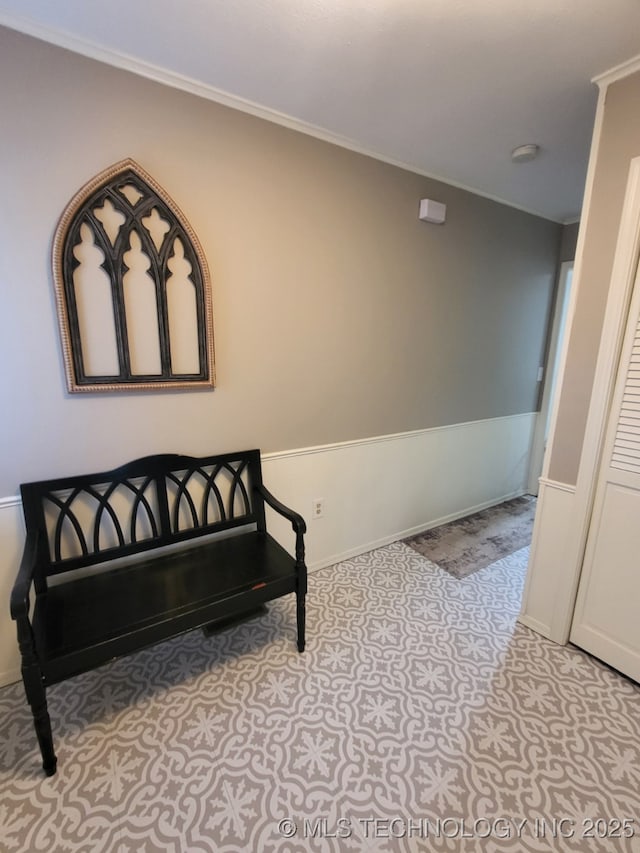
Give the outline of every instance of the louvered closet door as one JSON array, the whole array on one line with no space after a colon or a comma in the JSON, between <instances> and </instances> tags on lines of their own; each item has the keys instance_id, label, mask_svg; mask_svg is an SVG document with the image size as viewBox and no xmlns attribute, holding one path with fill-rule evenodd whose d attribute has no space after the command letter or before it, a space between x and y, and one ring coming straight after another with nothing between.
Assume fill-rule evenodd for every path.
<instances>
[{"instance_id":1,"label":"louvered closet door","mask_svg":"<svg viewBox=\"0 0 640 853\"><path fill-rule=\"evenodd\" d=\"M640 277L637 273L606 434L595 499L571 633L571 641L640 682Z\"/></svg>"}]
</instances>

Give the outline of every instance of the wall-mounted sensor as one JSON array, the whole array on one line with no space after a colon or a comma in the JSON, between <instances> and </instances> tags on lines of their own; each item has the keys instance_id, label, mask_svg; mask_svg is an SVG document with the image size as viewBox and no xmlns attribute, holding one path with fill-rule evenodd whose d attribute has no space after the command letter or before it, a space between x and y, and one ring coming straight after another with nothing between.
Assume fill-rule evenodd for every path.
<instances>
[{"instance_id":1,"label":"wall-mounted sensor","mask_svg":"<svg viewBox=\"0 0 640 853\"><path fill-rule=\"evenodd\" d=\"M419 216L419 220L437 224L441 224L445 222L446 216L446 204L429 199L423 199L420 201Z\"/></svg>"}]
</instances>

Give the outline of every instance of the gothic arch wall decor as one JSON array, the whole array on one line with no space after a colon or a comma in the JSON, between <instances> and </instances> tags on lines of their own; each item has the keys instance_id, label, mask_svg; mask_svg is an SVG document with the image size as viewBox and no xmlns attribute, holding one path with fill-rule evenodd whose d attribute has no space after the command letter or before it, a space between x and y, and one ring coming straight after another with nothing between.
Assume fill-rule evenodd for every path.
<instances>
[{"instance_id":1,"label":"gothic arch wall decor","mask_svg":"<svg viewBox=\"0 0 640 853\"><path fill-rule=\"evenodd\" d=\"M197 236L178 207L158 183L130 158L114 165L97 175L74 196L59 221L53 241L53 275L68 391L77 392L214 387L213 321L210 280L206 260Z\"/></svg>"}]
</instances>

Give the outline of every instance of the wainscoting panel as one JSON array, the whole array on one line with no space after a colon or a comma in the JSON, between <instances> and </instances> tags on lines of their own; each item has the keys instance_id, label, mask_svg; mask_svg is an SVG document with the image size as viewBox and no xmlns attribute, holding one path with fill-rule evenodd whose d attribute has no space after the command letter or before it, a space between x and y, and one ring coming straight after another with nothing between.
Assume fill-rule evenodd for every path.
<instances>
[{"instance_id":1,"label":"wainscoting panel","mask_svg":"<svg viewBox=\"0 0 640 853\"><path fill-rule=\"evenodd\" d=\"M276 495L302 513L308 523L307 552L309 569L313 570L365 552L519 495L525 491L530 448L536 414L524 414L281 453L267 454L262 458L265 482ZM286 547L291 544L290 529L279 519L268 519L274 536ZM311 517L312 501L324 498L324 516L316 520Z\"/></svg>"},{"instance_id":2,"label":"wainscoting panel","mask_svg":"<svg viewBox=\"0 0 640 853\"><path fill-rule=\"evenodd\" d=\"M20 662L16 638L15 623L11 620L9 606L11 589L13 585L22 553L25 534L21 502L18 497L0 498L0 686L15 681L20 678Z\"/></svg>"},{"instance_id":3,"label":"wainscoting panel","mask_svg":"<svg viewBox=\"0 0 640 853\"><path fill-rule=\"evenodd\" d=\"M538 500L529 562L521 612L518 621L555 642L565 642L558 633L554 624L554 612L560 590L558 585L566 572L566 551L575 499L575 486L540 478Z\"/></svg>"},{"instance_id":4,"label":"wainscoting panel","mask_svg":"<svg viewBox=\"0 0 640 853\"><path fill-rule=\"evenodd\" d=\"M524 414L317 447L263 455L264 484L280 499L301 513L308 522L307 559L310 570L321 568L522 494L526 487L530 448L536 414ZM21 505L16 497L0 501L0 685L19 679L19 662L14 625L9 616L9 596L23 547L24 535ZM268 522L271 533L291 552L294 539L289 524L271 512ZM324 517L311 519L312 500L324 500Z\"/></svg>"}]
</instances>

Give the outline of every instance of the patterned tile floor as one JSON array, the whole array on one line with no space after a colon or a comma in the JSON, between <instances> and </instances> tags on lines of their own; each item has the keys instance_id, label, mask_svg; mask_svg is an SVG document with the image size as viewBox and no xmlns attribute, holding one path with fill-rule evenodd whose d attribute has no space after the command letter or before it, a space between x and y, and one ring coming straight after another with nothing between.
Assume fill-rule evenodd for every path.
<instances>
[{"instance_id":1,"label":"patterned tile floor","mask_svg":"<svg viewBox=\"0 0 640 853\"><path fill-rule=\"evenodd\" d=\"M557 647L516 623L527 557L526 548L462 581L456 580L400 542L311 575L308 611L308 649L302 656L295 651L294 599L273 603L268 616L208 640L198 631L52 688L48 693L60 768L51 780L44 777L21 684L0 690L0 851L98 853L332 851L640 851L640 688L573 647Z\"/></svg>"}]
</instances>

